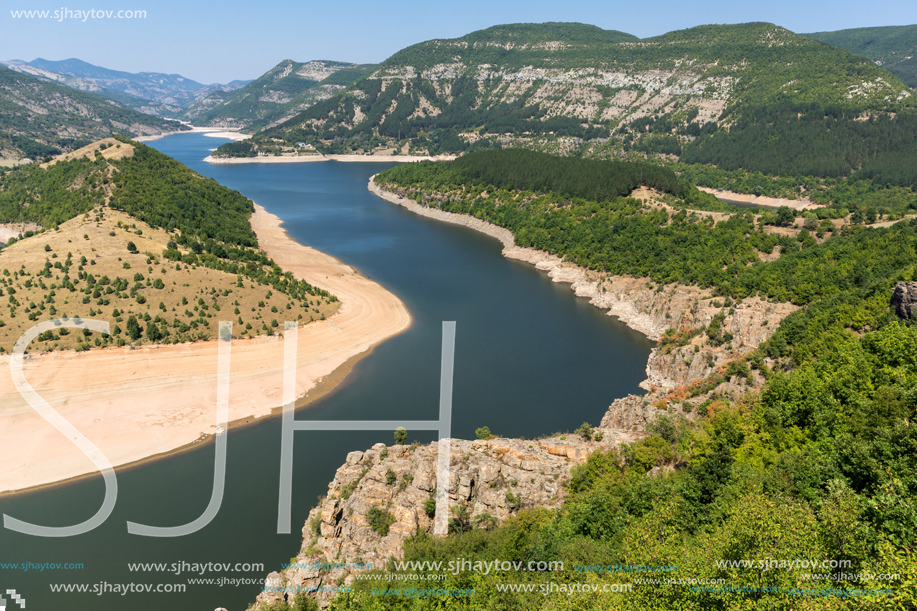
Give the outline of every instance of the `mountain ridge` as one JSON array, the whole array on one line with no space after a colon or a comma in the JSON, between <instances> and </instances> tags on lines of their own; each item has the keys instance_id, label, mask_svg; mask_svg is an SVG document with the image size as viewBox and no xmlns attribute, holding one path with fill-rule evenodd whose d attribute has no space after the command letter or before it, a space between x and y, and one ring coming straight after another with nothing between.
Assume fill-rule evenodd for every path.
<instances>
[{"instance_id":1,"label":"mountain ridge","mask_svg":"<svg viewBox=\"0 0 917 611\"><path fill-rule=\"evenodd\" d=\"M24 157L41 158L77 149L97 139L119 134L130 136L152 136L190 129L180 123L141 113L105 98L8 69L0 65L0 108L4 117L0 127L0 158L19 159Z\"/></svg>"},{"instance_id":2,"label":"mountain ridge","mask_svg":"<svg viewBox=\"0 0 917 611\"><path fill-rule=\"evenodd\" d=\"M306 62L298 62L286 58L263 75L232 92L214 92L190 107L182 114L182 118L197 126L239 128L253 131L269 127L283 122L316 102L330 98L373 68L375 64L357 64L328 60L313 60Z\"/></svg>"},{"instance_id":3,"label":"mountain ridge","mask_svg":"<svg viewBox=\"0 0 917 611\"><path fill-rule=\"evenodd\" d=\"M917 88L917 24L913 25L858 28L804 34L802 35L858 54L871 59L891 72L912 88Z\"/></svg>"},{"instance_id":4,"label":"mountain ridge","mask_svg":"<svg viewBox=\"0 0 917 611\"><path fill-rule=\"evenodd\" d=\"M31 61L11 60L3 62L6 66L19 72L50 80L112 99L141 112L167 118L174 118L185 109L216 91L231 91L249 82L236 80L226 84L215 83L206 85L178 74L170 74L155 72L142 72L134 73L106 68L75 58L60 60L49 60L37 58Z\"/></svg>"},{"instance_id":5,"label":"mountain ridge","mask_svg":"<svg viewBox=\"0 0 917 611\"><path fill-rule=\"evenodd\" d=\"M700 26L641 40L631 35L581 24L512 24L485 29L454 39L434 39L402 49L333 98L321 102L285 122L257 134L248 152L254 156L259 148L270 154L292 149L296 142L308 142L324 153L360 153L393 148L403 153L455 153L480 147L523 146L548 152L594 156L612 156L631 151L677 156L697 138L727 126L750 107L783 104L856 107L864 112L890 112L915 106L911 90L888 71L855 54L806 38L773 24L757 23Z\"/></svg>"}]
</instances>

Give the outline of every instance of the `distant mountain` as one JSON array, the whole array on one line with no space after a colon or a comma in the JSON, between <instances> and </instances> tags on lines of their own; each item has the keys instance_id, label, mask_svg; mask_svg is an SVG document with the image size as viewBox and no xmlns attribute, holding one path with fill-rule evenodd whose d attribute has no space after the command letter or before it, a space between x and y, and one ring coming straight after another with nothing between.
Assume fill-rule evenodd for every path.
<instances>
[{"instance_id":1,"label":"distant mountain","mask_svg":"<svg viewBox=\"0 0 917 611\"><path fill-rule=\"evenodd\" d=\"M180 75L149 72L133 73L108 69L74 58L58 61L52 61L39 58L29 62L14 60L3 63L13 70L53 81L82 90L103 95L144 113L172 117L181 113L184 109L216 91L231 91L244 85L248 81L234 81L228 84L204 85Z\"/></svg>"},{"instance_id":2,"label":"distant mountain","mask_svg":"<svg viewBox=\"0 0 917 611\"><path fill-rule=\"evenodd\" d=\"M911 115L917 96L893 74L860 56L799 35L769 23L701 26L642 40L628 34L581 24L552 23L498 25L457 39L426 41L398 52L342 92L246 142L222 146L216 153L241 156L292 151L302 141L325 153L378 152L454 153L480 148L519 146L548 152L603 157L647 154L736 168L835 176L855 171L872 147L912 133ZM903 141L896 151L904 152L908 145Z\"/></svg>"},{"instance_id":3,"label":"distant mountain","mask_svg":"<svg viewBox=\"0 0 917 611\"><path fill-rule=\"evenodd\" d=\"M846 29L838 31L803 34L803 36L835 46L869 58L897 76L912 88L917 88L917 25Z\"/></svg>"},{"instance_id":4,"label":"distant mountain","mask_svg":"<svg viewBox=\"0 0 917 611\"><path fill-rule=\"evenodd\" d=\"M116 134L122 134L131 137L160 134L188 128L180 123L141 113L110 100L0 66L0 157L8 159L39 158L78 148L94 140Z\"/></svg>"},{"instance_id":5,"label":"distant mountain","mask_svg":"<svg viewBox=\"0 0 917 611\"><path fill-rule=\"evenodd\" d=\"M185 111L181 118L199 126L242 128L257 130L283 122L319 101L330 98L372 69L375 65L362 65L331 61L313 61L302 63L284 60L259 78L234 91L216 91Z\"/></svg>"}]
</instances>

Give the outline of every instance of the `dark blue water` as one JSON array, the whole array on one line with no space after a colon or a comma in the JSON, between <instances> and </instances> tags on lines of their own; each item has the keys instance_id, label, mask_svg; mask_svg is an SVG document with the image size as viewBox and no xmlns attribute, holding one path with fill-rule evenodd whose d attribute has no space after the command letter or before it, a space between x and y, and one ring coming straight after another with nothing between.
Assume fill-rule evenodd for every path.
<instances>
[{"instance_id":1,"label":"dark blue water","mask_svg":"<svg viewBox=\"0 0 917 611\"><path fill-rule=\"evenodd\" d=\"M398 294L413 315L412 328L381 345L358 364L340 387L296 416L303 419L433 419L437 418L441 321L457 322L453 435L470 439L475 428L485 425L500 435L533 437L575 428L585 420L597 425L611 400L637 390L652 343L572 294L567 285L557 285L531 266L502 258L500 242L471 230L419 217L366 191L367 179L390 164L340 162L214 166L200 161L221 141L195 134L174 136L152 143L154 147L250 198L284 219L284 226L295 239L337 257ZM296 531L348 452L393 440L389 433L297 433L293 501L294 533L276 535L280 423L273 418L229 433L228 483L222 508L216 520L197 534L177 539L149 539L126 534L126 520L162 526L181 525L198 517L209 501L213 464L213 444L119 471L119 502L112 517L94 532L70 539L39 539L0 529L0 563L83 563L83 570L0 570L0 587L18 589L33 610L57 609L206 611L222 606L232 611L244 610L260 592L260 585L189 585L187 572L131 572L127 563L263 563L264 571L208 571L203 578L260 579L298 553L302 536ZM97 511L104 488L97 477L32 493L0 497L0 512L41 524L64 525L82 521ZM159 587L186 586L181 593L52 593L53 584L82 584L102 590L131 582ZM432 433L409 433L409 440L430 441Z\"/></svg>"}]
</instances>

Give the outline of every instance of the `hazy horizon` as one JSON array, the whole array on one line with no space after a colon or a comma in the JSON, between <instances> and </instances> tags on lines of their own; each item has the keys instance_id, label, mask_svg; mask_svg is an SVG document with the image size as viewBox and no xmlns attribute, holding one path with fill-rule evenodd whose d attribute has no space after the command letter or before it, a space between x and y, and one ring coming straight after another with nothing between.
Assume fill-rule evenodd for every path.
<instances>
[{"instance_id":1,"label":"hazy horizon","mask_svg":"<svg viewBox=\"0 0 917 611\"><path fill-rule=\"evenodd\" d=\"M687 3L665 0L621 6L574 0L565 3L527 2L486 3L476 0L450 6L408 0L391 5L363 0L330 6L310 6L284 0L254 7L238 0L221 3L180 3L175 0L154 1L96 0L91 6L71 6L38 1L9 6L0 16L4 36L0 44L0 60L59 60L75 58L106 68L128 72L156 72L179 75L206 84L255 79L284 59L303 61L324 59L360 63L378 63L406 46L435 38L455 38L476 30L507 23L559 21L588 23L606 29L621 30L643 38L710 23L772 22L798 33L917 23L917 9L911 1L887 0L872 5L866 16L861 3L820 1L802 6L782 0L761 7L738 5L724 1ZM78 11L135 12L146 16L134 18L81 17ZM13 16L15 11L50 11L48 18Z\"/></svg>"}]
</instances>

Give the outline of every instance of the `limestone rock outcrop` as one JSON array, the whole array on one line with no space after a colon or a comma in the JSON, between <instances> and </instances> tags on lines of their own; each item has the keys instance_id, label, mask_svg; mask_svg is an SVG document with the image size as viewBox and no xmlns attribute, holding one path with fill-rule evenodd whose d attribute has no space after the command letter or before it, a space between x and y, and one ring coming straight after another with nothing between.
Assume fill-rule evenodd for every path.
<instances>
[{"instance_id":1,"label":"limestone rock outcrop","mask_svg":"<svg viewBox=\"0 0 917 611\"><path fill-rule=\"evenodd\" d=\"M397 445L388 447L380 443L363 452L351 452L328 487L328 493L310 513L303 530L303 543L293 567L268 575L265 591L258 598L258 604L269 604L285 598L291 600L297 591L311 591L323 605L335 596L334 586L350 583L359 570L352 565L382 567L390 558L401 559L403 541L418 531L433 532L433 519L425 510L424 503L433 497L437 486L436 473L439 442L424 445ZM495 524L524 508L557 508L567 495L565 487L573 467L584 462L592 451L617 445L622 439L606 438L601 441L588 441L575 433L536 440L506 439L474 440L450 440L450 476L448 487L451 507L465 507L471 522L493 519ZM394 520L385 536L375 532L366 517L372 507L390 513Z\"/></svg>"},{"instance_id":2,"label":"limestone rock outcrop","mask_svg":"<svg viewBox=\"0 0 917 611\"><path fill-rule=\"evenodd\" d=\"M899 282L895 286L891 302L891 305L895 308L897 316L903 319L910 320L912 316L912 313L917 306L917 282Z\"/></svg>"}]
</instances>

